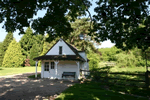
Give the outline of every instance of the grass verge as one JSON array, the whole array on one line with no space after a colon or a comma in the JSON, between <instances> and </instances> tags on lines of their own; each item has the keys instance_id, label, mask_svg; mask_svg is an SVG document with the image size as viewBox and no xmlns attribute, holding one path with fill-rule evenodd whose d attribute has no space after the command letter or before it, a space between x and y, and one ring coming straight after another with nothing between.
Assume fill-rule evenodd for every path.
<instances>
[{"instance_id":1,"label":"grass verge","mask_svg":"<svg viewBox=\"0 0 150 100\"><path fill-rule=\"evenodd\" d=\"M17 74L25 73L30 72L35 72L35 67L26 67L12 68L6 68L0 67L0 76L10 75ZM36 71L41 71L41 68L38 67L37 69L39 69Z\"/></svg>"}]
</instances>

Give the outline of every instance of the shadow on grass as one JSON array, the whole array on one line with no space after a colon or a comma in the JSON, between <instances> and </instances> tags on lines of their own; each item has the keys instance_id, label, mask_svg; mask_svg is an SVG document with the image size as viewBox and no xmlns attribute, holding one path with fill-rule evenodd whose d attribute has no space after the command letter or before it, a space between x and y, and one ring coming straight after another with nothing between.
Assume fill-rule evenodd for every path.
<instances>
[{"instance_id":1,"label":"shadow on grass","mask_svg":"<svg viewBox=\"0 0 150 100\"><path fill-rule=\"evenodd\" d=\"M92 81L99 82L101 83L102 87L106 86L111 90L115 92L122 92L130 94L139 95L147 97L150 95L150 91L146 89L145 78L145 73L143 72L138 71L132 72L128 71L120 72L109 72L110 68L109 66L109 68L104 71L105 70L99 70L95 72L91 72L91 74L89 78L92 78ZM105 69L104 67L103 69Z\"/></svg>"},{"instance_id":2,"label":"shadow on grass","mask_svg":"<svg viewBox=\"0 0 150 100\"><path fill-rule=\"evenodd\" d=\"M114 90L108 90L107 88L109 87L100 83L94 82L88 82L86 83L80 84L76 84L73 86L62 92L56 100L76 100L74 99L79 100L94 100L92 99L101 100L149 100L145 97L139 97L128 95L124 93L120 92L120 94L118 91ZM104 89L105 87L106 89Z\"/></svg>"}]
</instances>

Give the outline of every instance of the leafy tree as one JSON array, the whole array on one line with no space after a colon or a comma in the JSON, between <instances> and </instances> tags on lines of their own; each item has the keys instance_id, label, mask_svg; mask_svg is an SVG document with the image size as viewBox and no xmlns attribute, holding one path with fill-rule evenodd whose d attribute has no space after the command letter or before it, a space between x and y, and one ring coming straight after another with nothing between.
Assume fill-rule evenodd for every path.
<instances>
[{"instance_id":1,"label":"leafy tree","mask_svg":"<svg viewBox=\"0 0 150 100\"><path fill-rule=\"evenodd\" d=\"M24 1L20 0L10 1L12 0L0 0L0 22L1 24L4 20L7 20L3 23L5 23L3 27L8 31L12 31L13 33L16 29L20 29L20 33L24 33L23 27L27 27L31 24L32 28L34 29L36 34L37 33L44 34L45 30L49 35L49 38L46 40L53 39L57 36L69 36L70 32L74 31L73 30L69 22L65 16L66 14L70 15L71 20L69 21L71 22L75 20L79 15L85 15L86 10L89 14L91 18L92 17L88 9L91 5L90 1L88 0L53 0L54 1L46 0L37 0L33 1L29 0ZM149 29L150 31L149 25L150 21L148 5L150 4L150 0L99 0L95 3L97 3L97 7L95 7L95 10L96 14L90 19L93 19L94 25L93 31L95 32L96 30L95 39L97 41L103 41L109 39L114 43L115 43L118 48L126 49L130 49L133 47L138 46L136 47L141 48L144 50L148 48L149 44ZM47 10L46 14L42 17L36 19L32 19L34 15L36 15L39 10ZM92 32L89 32L89 35L93 35ZM124 48L123 44L127 44Z\"/></svg>"},{"instance_id":2,"label":"leafy tree","mask_svg":"<svg viewBox=\"0 0 150 100\"><path fill-rule=\"evenodd\" d=\"M38 44L35 42L30 50L30 64L31 66L35 66L35 61L32 59L39 56L39 49L40 49Z\"/></svg>"},{"instance_id":3,"label":"leafy tree","mask_svg":"<svg viewBox=\"0 0 150 100\"><path fill-rule=\"evenodd\" d=\"M30 55L30 48L31 50L33 43L34 45L33 33L30 27L28 27L25 33L27 34L24 34L20 41L19 41L21 46L23 49L23 55L27 56L26 57Z\"/></svg>"},{"instance_id":4,"label":"leafy tree","mask_svg":"<svg viewBox=\"0 0 150 100\"><path fill-rule=\"evenodd\" d=\"M12 32L8 32L8 33L5 38L2 44L1 49L0 62L0 67L2 65L3 59L6 51L9 45L13 39L13 33Z\"/></svg>"},{"instance_id":5,"label":"leafy tree","mask_svg":"<svg viewBox=\"0 0 150 100\"><path fill-rule=\"evenodd\" d=\"M24 27L28 27L31 23L32 28L36 31L34 32L37 33L44 34L44 32L48 33L50 37L48 37L52 39L55 37L52 37L57 35L61 36L63 32L64 37L65 36L67 36L72 30L70 25L65 16L66 12L67 13L71 16L72 20L73 21L78 15L79 14L85 14L86 9L87 9L90 7L91 3L87 0L78 0L80 1L72 0L63 0L65 1L59 0L52 0L54 1L46 0L38 0L32 1L28 0L24 1L24 0L6 1L0 0L0 11L1 9L0 16L0 22L3 22L5 18L5 21L4 28L8 31L10 31L11 29L12 32L19 28L20 32L20 33L24 33L23 28ZM34 15L36 15L39 10L47 10L47 11L43 18L32 19ZM58 34L51 34L52 32L56 33Z\"/></svg>"},{"instance_id":6,"label":"leafy tree","mask_svg":"<svg viewBox=\"0 0 150 100\"><path fill-rule=\"evenodd\" d=\"M74 21L76 22L70 22L71 24L72 29L73 27L73 32L70 32L72 33L68 36L69 37L64 39L68 41L67 42L75 46L76 47L78 48L76 49L87 51L85 52L90 52L88 51L92 50L96 52L98 51L93 44L97 42L94 40L94 33L93 36L89 36L88 33L89 35L90 25L90 19L86 18L79 18ZM100 43L97 43L98 44L100 45ZM69 17L68 15L67 17ZM69 18L68 19L69 21Z\"/></svg>"},{"instance_id":7,"label":"leafy tree","mask_svg":"<svg viewBox=\"0 0 150 100\"><path fill-rule=\"evenodd\" d=\"M10 44L8 47L8 49L6 51L3 61L2 67L20 67L23 63L24 60L24 56L22 54L20 44L16 42L15 38Z\"/></svg>"},{"instance_id":8,"label":"leafy tree","mask_svg":"<svg viewBox=\"0 0 150 100\"><path fill-rule=\"evenodd\" d=\"M97 7L93 10L97 13L93 16L94 26L94 31L97 31L97 42L98 40L99 42L98 37L103 41L108 39L112 40L110 41L117 44L115 45L119 48L123 48L121 49L126 50L136 47L143 49L141 50L146 50L149 46L150 41L148 40L150 39L149 34L150 29L149 25L150 23L149 8L150 1L148 0L100 0L95 3L97 3ZM125 47L124 45L125 43Z\"/></svg>"}]
</instances>

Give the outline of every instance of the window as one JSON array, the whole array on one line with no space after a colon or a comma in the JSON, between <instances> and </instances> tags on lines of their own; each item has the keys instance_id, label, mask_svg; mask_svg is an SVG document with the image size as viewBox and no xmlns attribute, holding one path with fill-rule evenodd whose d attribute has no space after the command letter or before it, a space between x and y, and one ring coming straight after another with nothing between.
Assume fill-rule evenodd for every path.
<instances>
[{"instance_id":1,"label":"window","mask_svg":"<svg viewBox=\"0 0 150 100\"><path fill-rule=\"evenodd\" d=\"M62 46L59 46L59 54L62 54Z\"/></svg>"},{"instance_id":2,"label":"window","mask_svg":"<svg viewBox=\"0 0 150 100\"><path fill-rule=\"evenodd\" d=\"M49 71L49 62L45 62L44 71Z\"/></svg>"},{"instance_id":3,"label":"window","mask_svg":"<svg viewBox=\"0 0 150 100\"><path fill-rule=\"evenodd\" d=\"M54 69L54 65L55 66L53 61L52 63L51 61L51 69Z\"/></svg>"}]
</instances>

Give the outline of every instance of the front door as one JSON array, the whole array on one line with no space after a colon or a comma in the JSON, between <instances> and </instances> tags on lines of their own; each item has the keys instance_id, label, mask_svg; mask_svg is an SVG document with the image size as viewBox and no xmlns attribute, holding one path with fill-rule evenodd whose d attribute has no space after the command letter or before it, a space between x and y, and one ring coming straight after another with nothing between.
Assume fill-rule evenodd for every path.
<instances>
[{"instance_id":1,"label":"front door","mask_svg":"<svg viewBox=\"0 0 150 100\"><path fill-rule=\"evenodd\" d=\"M50 72L49 67L49 62L45 62L44 67L44 78L49 78L49 72L50 74L49 70Z\"/></svg>"},{"instance_id":2,"label":"front door","mask_svg":"<svg viewBox=\"0 0 150 100\"><path fill-rule=\"evenodd\" d=\"M50 62L50 79L55 79L56 78L55 69L55 63L54 62Z\"/></svg>"}]
</instances>

